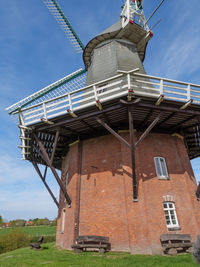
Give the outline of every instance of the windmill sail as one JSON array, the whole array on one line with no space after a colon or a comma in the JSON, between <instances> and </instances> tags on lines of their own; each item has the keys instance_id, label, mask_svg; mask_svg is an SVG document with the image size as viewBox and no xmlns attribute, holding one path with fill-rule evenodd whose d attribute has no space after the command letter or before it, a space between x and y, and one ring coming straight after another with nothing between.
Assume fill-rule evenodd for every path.
<instances>
[{"instance_id":1,"label":"windmill sail","mask_svg":"<svg viewBox=\"0 0 200 267\"><path fill-rule=\"evenodd\" d=\"M67 37L77 53L82 53L84 49L84 46L80 39L72 27L69 21L66 17L56 1L57 0L42 0L50 12L54 17Z\"/></svg>"},{"instance_id":2,"label":"windmill sail","mask_svg":"<svg viewBox=\"0 0 200 267\"><path fill-rule=\"evenodd\" d=\"M19 123L19 116L18 118L19 109L32 107L36 105L35 110L36 112L39 108L40 104L51 100L72 92L85 86L87 73L86 70L80 69L76 71L55 82L44 88L25 98L14 104L6 109L18 125ZM62 101L58 98L57 103L59 106L59 101Z\"/></svg>"}]
</instances>

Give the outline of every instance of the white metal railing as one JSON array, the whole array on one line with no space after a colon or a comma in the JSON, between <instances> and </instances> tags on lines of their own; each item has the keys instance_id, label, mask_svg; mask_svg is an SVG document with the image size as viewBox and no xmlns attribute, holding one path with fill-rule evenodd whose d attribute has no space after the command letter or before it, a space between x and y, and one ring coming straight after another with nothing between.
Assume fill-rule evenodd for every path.
<instances>
[{"instance_id":1,"label":"white metal railing","mask_svg":"<svg viewBox=\"0 0 200 267\"><path fill-rule=\"evenodd\" d=\"M200 104L200 85L199 85L173 80L137 73L134 71L127 72L119 71L120 74L105 80L77 90L54 98L35 105L30 107L20 109L13 114L14 115L19 114L24 126L26 126L43 121L50 124L49 120L58 116L63 115L68 113L75 116L76 111L92 106L114 99L128 95L130 89L133 89L133 95L136 96L155 98L155 100L162 96L166 99L176 101L180 101L186 103L191 100L196 104Z\"/></svg>"},{"instance_id":2,"label":"white metal railing","mask_svg":"<svg viewBox=\"0 0 200 267\"><path fill-rule=\"evenodd\" d=\"M143 10L136 9L136 10L131 6L130 1L131 0L127 0L124 5L120 17L121 15L122 21L122 27L124 28L130 21L131 20L142 27L143 28L148 31L149 31L149 28L146 22L146 18L145 18Z\"/></svg>"}]
</instances>

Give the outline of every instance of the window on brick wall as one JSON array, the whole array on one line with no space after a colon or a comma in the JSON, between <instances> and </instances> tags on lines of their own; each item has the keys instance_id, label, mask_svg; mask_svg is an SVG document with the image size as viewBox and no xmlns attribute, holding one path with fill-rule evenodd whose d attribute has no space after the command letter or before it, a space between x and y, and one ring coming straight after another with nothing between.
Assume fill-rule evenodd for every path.
<instances>
[{"instance_id":1,"label":"window on brick wall","mask_svg":"<svg viewBox=\"0 0 200 267\"><path fill-rule=\"evenodd\" d=\"M165 216L166 224L168 228L180 227L179 226L179 225L176 212L175 206L173 202L163 202L163 208Z\"/></svg>"},{"instance_id":2,"label":"window on brick wall","mask_svg":"<svg viewBox=\"0 0 200 267\"><path fill-rule=\"evenodd\" d=\"M169 179L167 168L165 158L161 157L154 157L155 166L157 175L159 179Z\"/></svg>"}]
</instances>

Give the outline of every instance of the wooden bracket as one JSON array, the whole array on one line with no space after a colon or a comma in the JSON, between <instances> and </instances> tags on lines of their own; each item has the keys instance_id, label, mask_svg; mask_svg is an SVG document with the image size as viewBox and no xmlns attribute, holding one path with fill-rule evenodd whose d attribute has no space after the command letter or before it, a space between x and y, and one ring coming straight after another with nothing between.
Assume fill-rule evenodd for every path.
<instances>
[{"instance_id":1,"label":"wooden bracket","mask_svg":"<svg viewBox=\"0 0 200 267\"><path fill-rule=\"evenodd\" d=\"M128 112L129 128L130 140L130 144L115 131L105 122L102 119L98 118L96 119L98 123L99 123L105 128L121 142L129 148L131 153L132 174L133 192L133 201L136 202L138 201L138 188L136 176L135 167L135 151L136 147L140 144L149 133L155 125L156 125L163 114L165 112L160 112L160 113L148 127L137 142L138 143L134 144L134 130L133 125L132 110L132 106L130 105L128 105ZM139 103L141 99L137 99L136 98L135 103ZM125 103L121 102L126 105L128 102L125 101Z\"/></svg>"},{"instance_id":2,"label":"wooden bracket","mask_svg":"<svg viewBox=\"0 0 200 267\"><path fill-rule=\"evenodd\" d=\"M103 108L101 102L98 100L96 100L96 105L99 109L100 111L104 109Z\"/></svg>"},{"instance_id":3,"label":"wooden bracket","mask_svg":"<svg viewBox=\"0 0 200 267\"><path fill-rule=\"evenodd\" d=\"M164 113L165 112L160 112L160 113L148 127L142 135L135 145L136 148L144 139L149 133L152 129L158 122Z\"/></svg>"},{"instance_id":4,"label":"wooden bracket","mask_svg":"<svg viewBox=\"0 0 200 267\"><path fill-rule=\"evenodd\" d=\"M105 122L101 119L99 118L96 119L99 124L100 124L105 128L120 141L124 144L130 149L130 144L124 139L116 132Z\"/></svg>"},{"instance_id":5,"label":"wooden bracket","mask_svg":"<svg viewBox=\"0 0 200 267\"><path fill-rule=\"evenodd\" d=\"M59 137L59 131L57 131L55 137L53 148L51 156L51 164L53 164L53 162L54 158L57 145Z\"/></svg>"},{"instance_id":6,"label":"wooden bracket","mask_svg":"<svg viewBox=\"0 0 200 267\"><path fill-rule=\"evenodd\" d=\"M132 90L134 89L129 89L128 92L127 100L130 101L132 100L134 91Z\"/></svg>"},{"instance_id":7,"label":"wooden bracket","mask_svg":"<svg viewBox=\"0 0 200 267\"><path fill-rule=\"evenodd\" d=\"M41 121L49 125L53 125L55 123L53 122L52 122L44 118L41 118Z\"/></svg>"},{"instance_id":8,"label":"wooden bracket","mask_svg":"<svg viewBox=\"0 0 200 267\"><path fill-rule=\"evenodd\" d=\"M155 103L156 106L160 105L163 101L164 99L164 95L162 93L162 96L161 94L157 100L156 105Z\"/></svg>"},{"instance_id":9,"label":"wooden bracket","mask_svg":"<svg viewBox=\"0 0 200 267\"><path fill-rule=\"evenodd\" d=\"M36 171L44 184L46 188L51 196L53 200L59 209L59 204L56 198L48 185L45 180L47 172L47 167L46 165L45 171L43 176L39 168L37 163L34 161L32 161L32 163Z\"/></svg>"},{"instance_id":10,"label":"wooden bracket","mask_svg":"<svg viewBox=\"0 0 200 267\"><path fill-rule=\"evenodd\" d=\"M73 118L77 118L78 117L74 112L69 109L67 111Z\"/></svg>"},{"instance_id":11,"label":"wooden bracket","mask_svg":"<svg viewBox=\"0 0 200 267\"><path fill-rule=\"evenodd\" d=\"M180 107L181 110L184 110L185 109L193 103L193 99L190 99L190 100L186 102L183 106Z\"/></svg>"},{"instance_id":12,"label":"wooden bracket","mask_svg":"<svg viewBox=\"0 0 200 267\"><path fill-rule=\"evenodd\" d=\"M62 192L67 202L69 207L71 207L71 198L69 196L63 183L59 177L55 169L52 164L51 160L48 155L48 154L45 149L44 145L42 143L38 138L36 134L34 132L34 137L40 149L40 153L47 166L50 168L56 180L59 185Z\"/></svg>"}]
</instances>

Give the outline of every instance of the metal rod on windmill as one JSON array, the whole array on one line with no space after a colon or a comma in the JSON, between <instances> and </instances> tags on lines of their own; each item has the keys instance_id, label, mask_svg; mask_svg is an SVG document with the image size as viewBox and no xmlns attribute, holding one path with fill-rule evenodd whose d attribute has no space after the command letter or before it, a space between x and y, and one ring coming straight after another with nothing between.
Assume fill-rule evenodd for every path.
<instances>
[{"instance_id":1,"label":"metal rod on windmill","mask_svg":"<svg viewBox=\"0 0 200 267\"><path fill-rule=\"evenodd\" d=\"M161 19L157 21L153 26L154 27L151 27L150 31L151 29L151 31L163 20Z\"/></svg>"},{"instance_id":2,"label":"metal rod on windmill","mask_svg":"<svg viewBox=\"0 0 200 267\"><path fill-rule=\"evenodd\" d=\"M146 20L145 25L146 26L149 21L154 15L161 6L165 0L162 0L160 4L158 6L153 12L150 17Z\"/></svg>"}]
</instances>

